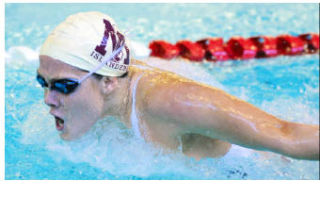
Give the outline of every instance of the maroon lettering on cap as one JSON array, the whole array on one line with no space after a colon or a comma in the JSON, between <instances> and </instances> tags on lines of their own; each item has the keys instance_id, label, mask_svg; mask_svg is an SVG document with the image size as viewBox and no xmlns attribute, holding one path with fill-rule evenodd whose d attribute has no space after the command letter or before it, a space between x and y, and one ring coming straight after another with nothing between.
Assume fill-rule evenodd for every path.
<instances>
[{"instance_id":1,"label":"maroon lettering on cap","mask_svg":"<svg viewBox=\"0 0 320 213\"><path fill-rule=\"evenodd\" d=\"M118 41L116 46L115 49L112 50L114 50L117 49L124 44L125 40L124 36L119 32L117 32L117 35L119 39L119 41Z\"/></svg>"},{"instance_id":2,"label":"maroon lettering on cap","mask_svg":"<svg viewBox=\"0 0 320 213\"><path fill-rule=\"evenodd\" d=\"M125 50L126 54L126 58L124 60L124 64L129 65L130 57L130 53L129 49L125 44L125 39L124 35L119 32L115 32L115 30L111 24L108 20L103 19L103 22L105 26L105 29L104 34L100 43L100 45L95 46L95 51L103 56L107 53L106 47L107 47L109 37L111 37L112 45L112 51L114 51L124 45ZM121 51L112 59L111 60L115 62L119 62L124 56L125 52ZM114 65L110 64L108 65L113 68Z\"/></svg>"},{"instance_id":3,"label":"maroon lettering on cap","mask_svg":"<svg viewBox=\"0 0 320 213\"><path fill-rule=\"evenodd\" d=\"M113 47L113 51L117 50L119 48L124 45L125 41L125 39L123 35L119 32L117 32L117 34L118 42L113 43L116 44ZM123 56L123 52L121 50L113 59L113 61L117 61L117 62L121 60Z\"/></svg>"},{"instance_id":4,"label":"maroon lettering on cap","mask_svg":"<svg viewBox=\"0 0 320 213\"><path fill-rule=\"evenodd\" d=\"M130 55L129 54L130 52L128 47L126 46L125 45L126 55L128 57L125 58L124 63L124 64L129 65Z\"/></svg>"},{"instance_id":5,"label":"maroon lettering on cap","mask_svg":"<svg viewBox=\"0 0 320 213\"><path fill-rule=\"evenodd\" d=\"M111 24L108 20L103 19L103 23L105 24L105 28L104 35L100 44L96 46L95 51L96 51L102 55L104 56L106 53L106 48L109 36L109 33L111 33L112 40L116 39L112 37L114 37L114 29Z\"/></svg>"}]
</instances>

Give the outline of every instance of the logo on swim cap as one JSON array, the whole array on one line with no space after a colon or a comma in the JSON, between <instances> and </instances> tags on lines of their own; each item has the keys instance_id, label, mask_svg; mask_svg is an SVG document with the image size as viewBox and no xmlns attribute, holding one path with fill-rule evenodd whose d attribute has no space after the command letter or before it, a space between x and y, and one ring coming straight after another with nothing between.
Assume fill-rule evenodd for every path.
<instances>
[{"instance_id":1,"label":"logo on swim cap","mask_svg":"<svg viewBox=\"0 0 320 213\"><path fill-rule=\"evenodd\" d=\"M103 65L96 73L105 76L121 76L127 72L128 72L130 63L130 54L128 40L124 34L121 34L112 18L103 13L92 11L94 12L87 12L79 13L69 16L52 31L40 49L40 55L46 55L83 70L87 71L92 69L103 62L105 58L111 57L112 59ZM116 56L113 55L116 51Z\"/></svg>"},{"instance_id":2,"label":"logo on swim cap","mask_svg":"<svg viewBox=\"0 0 320 213\"><path fill-rule=\"evenodd\" d=\"M101 41L99 45L96 46L94 50L91 54L91 58L92 57L100 62L105 55L111 54L119 48L125 44L125 37L120 32L116 31L112 25L108 20L104 19L103 18L104 27L105 25L105 30ZM125 45L122 51L121 51L109 62L106 65L111 68L123 71L128 71L128 67L130 59L129 56L129 48Z\"/></svg>"}]
</instances>

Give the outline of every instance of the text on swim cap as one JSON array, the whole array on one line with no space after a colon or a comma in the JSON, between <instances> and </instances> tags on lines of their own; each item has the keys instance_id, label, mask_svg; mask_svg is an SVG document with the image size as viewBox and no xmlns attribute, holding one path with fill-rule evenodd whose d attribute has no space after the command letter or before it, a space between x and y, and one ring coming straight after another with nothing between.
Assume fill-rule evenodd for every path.
<instances>
[{"instance_id":1,"label":"text on swim cap","mask_svg":"<svg viewBox=\"0 0 320 213\"><path fill-rule=\"evenodd\" d=\"M95 51L99 52L100 54L104 56L106 54L106 50L105 49L107 45L107 43L109 36L109 32L115 32L114 31L114 29L111 24L108 20L103 19L103 23L105 24L105 29L103 37L101 42L99 46L98 44L95 49ZM110 36L114 37L114 33L112 33L112 35ZM115 38L112 38L112 40L115 40Z\"/></svg>"},{"instance_id":2,"label":"text on swim cap","mask_svg":"<svg viewBox=\"0 0 320 213\"><path fill-rule=\"evenodd\" d=\"M128 65L124 64L120 64L114 61L110 61L106 63L106 66L111 67L109 68L115 69L121 71L126 71L127 73L128 69ZM89 55L92 57L100 63L102 62L103 56L99 53L95 51L91 51L93 52Z\"/></svg>"},{"instance_id":3,"label":"text on swim cap","mask_svg":"<svg viewBox=\"0 0 320 213\"><path fill-rule=\"evenodd\" d=\"M111 23L107 20L103 19L103 22L105 26L105 29L103 37L99 45L96 46L95 51L104 56L107 52L106 48L108 43L109 37L110 36L111 37L112 45L112 51L114 51L124 44L125 42L125 37L119 32L117 31L116 33ZM126 57L123 63L127 65L129 65L129 48L126 46L125 45ZM121 51L120 53L115 56L112 60L115 61L119 61L121 60L123 56L123 52ZM91 57L92 55L94 53L91 53Z\"/></svg>"}]
</instances>

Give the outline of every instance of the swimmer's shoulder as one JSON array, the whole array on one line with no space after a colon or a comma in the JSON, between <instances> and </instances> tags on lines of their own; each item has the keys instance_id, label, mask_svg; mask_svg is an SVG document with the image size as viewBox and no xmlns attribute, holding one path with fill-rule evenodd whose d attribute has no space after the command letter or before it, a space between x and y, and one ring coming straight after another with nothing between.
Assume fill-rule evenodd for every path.
<instances>
[{"instance_id":1,"label":"swimmer's shoulder","mask_svg":"<svg viewBox=\"0 0 320 213\"><path fill-rule=\"evenodd\" d=\"M141 60L132 59L131 62L129 69L129 73L130 71L139 73L142 72L144 73L144 76L153 77L157 77L161 76L166 78L179 79L185 79L184 77L170 71L162 69L159 68L146 63L147 62L139 61Z\"/></svg>"},{"instance_id":2,"label":"swimmer's shoulder","mask_svg":"<svg viewBox=\"0 0 320 213\"><path fill-rule=\"evenodd\" d=\"M139 83L140 91L146 100L156 99L157 100L163 97L167 97L167 99L174 98L178 96L182 96L194 93L198 95L205 96L220 95L224 94L225 95L223 91L217 88L189 79L170 71L164 70L158 68L141 61L137 60L132 60L130 67L131 69L137 76L141 76Z\"/></svg>"}]
</instances>

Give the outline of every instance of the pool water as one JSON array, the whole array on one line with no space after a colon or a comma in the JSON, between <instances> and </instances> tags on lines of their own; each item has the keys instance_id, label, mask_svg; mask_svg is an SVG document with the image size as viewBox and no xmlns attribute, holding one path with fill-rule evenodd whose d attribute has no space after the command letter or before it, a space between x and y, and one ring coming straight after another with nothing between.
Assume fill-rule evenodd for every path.
<instances>
[{"instance_id":1,"label":"pool water","mask_svg":"<svg viewBox=\"0 0 320 213\"><path fill-rule=\"evenodd\" d=\"M319 54L289 57L283 56L277 58L241 61L230 61L218 63L193 63L178 59L170 61L147 57L148 52L147 47L152 40L163 39L173 43L181 39L195 40L210 36L220 36L226 40L235 35L246 37L257 35L277 35L287 33L294 35L309 32L319 33L319 4L314 4L5 4L5 49L6 53L5 74L5 179L12 179L319 179L319 161L297 160L267 152L258 152L236 146L233 152L219 159L203 159L198 161L178 153L166 153L146 142L135 137L131 129L127 129L123 124L113 118L106 118L100 121L83 137L77 141L67 142L60 140L48 108L43 102L43 92L34 79L38 63L38 52L39 48L51 30L69 15L81 11L100 11L110 15L118 24L119 28L132 30L130 36L136 57L154 66L178 73L187 77L222 89L274 115L286 120L319 125Z\"/></svg>"}]
</instances>

